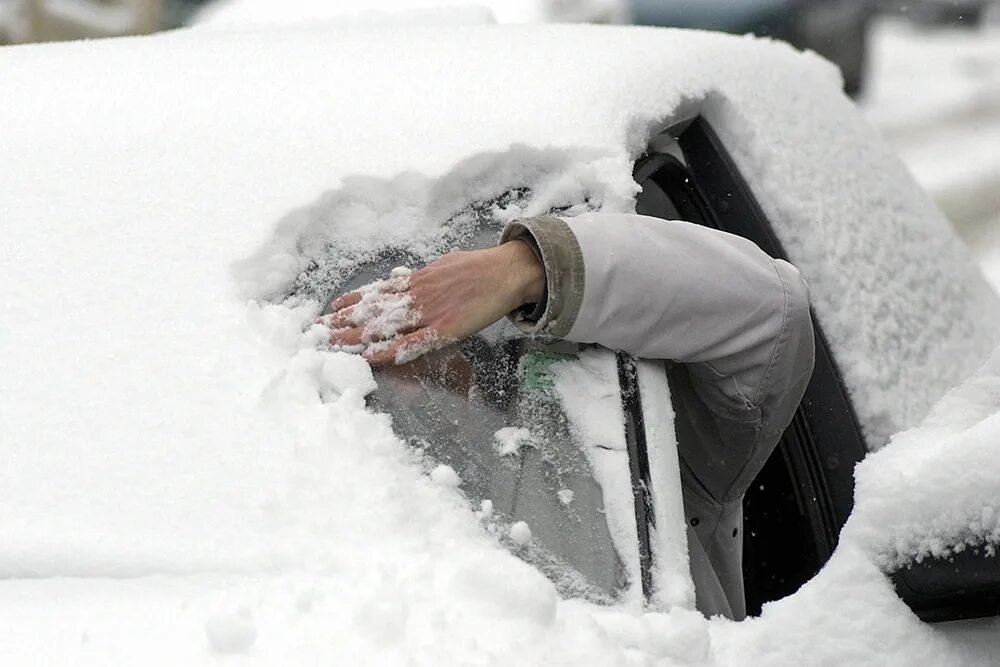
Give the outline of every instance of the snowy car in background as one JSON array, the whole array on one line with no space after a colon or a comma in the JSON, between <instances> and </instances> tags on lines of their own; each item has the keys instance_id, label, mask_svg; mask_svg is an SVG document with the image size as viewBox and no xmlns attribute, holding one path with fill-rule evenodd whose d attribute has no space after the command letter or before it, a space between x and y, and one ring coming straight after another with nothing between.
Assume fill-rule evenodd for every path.
<instances>
[{"instance_id":1,"label":"snowy car in background","mask_svg":"<svg viewBox=\"0 0 1000 667\"><path fill-rule=\"evenodd\" d=\"M0 255L3 467L0 471L0 618L12 638L0 644L2 663L205 662L212 652L243 652L255 662L611 664L660 660L681 664L754 664L779 656L789 664L889 656L894 662L986 660L997 644L969 642L970 626L927 626L910 612L885 574L956 555L982 560L1000 540L997 381L998 300L944 220L877 134L861 121L828 62L777 43L687 31L577 26L333 27L239 32L191 30L142 39L6 50L0 59L0 83L20 103L0 110L4 126L0 202L7 240ZM574 215L587 210L637 211L727 228L796 263L810 283L819 335L818 370L797 418L747 506L748 589L762 615L742 625L694 613L675 451L685 416L669 399L670 376L659 361L638 362L611 351L522 339L499 325L448 354L374 374L360 357L328 349L316 316L333 295L402 264L416 266L454 248L491 244L504 222L530 214ZM905 597L926 618L995 614L995 567L971 582L939 572Z\"/></svg>"},{"instance_id":2,"label":"snowy car in background","mask_svg":"<svg viewBox=\"0 0 1000 667\"><path fill-rule=\"evenodd\" d=\"M874 8L873 0L755 0L747 2L732 2L725 0L629 0L630 19L637 24L715 30L737 34L750 33L784 40L802 49L811 49L833 62L842 70L845 91L854 96L862 90L868 59L868 32Z\"/></svg>"},{"instance_id":3,"label":"snowy car in background","mask_svg":"<svg viewBox=\"0 0 1000 667\"><path fill-rule=\"evenodd\" d=\"M889 12L902 14L919 23L930 25L938 25L947 24L969 26L979 26L987 15L998 10L998 3L994 0L918 0L904 5L891 2L881 2L882 6Z\"/></svg>"}]
</instances>

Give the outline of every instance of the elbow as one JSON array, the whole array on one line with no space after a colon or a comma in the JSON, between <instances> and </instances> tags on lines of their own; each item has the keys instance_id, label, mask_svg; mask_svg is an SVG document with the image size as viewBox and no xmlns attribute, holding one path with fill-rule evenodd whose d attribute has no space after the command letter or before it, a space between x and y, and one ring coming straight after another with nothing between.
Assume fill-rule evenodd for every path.
<instances>
[{"instance_id":1,"label":"elbow","mask_svg":"<svg viewBox=\"0 0 1000 667\"><path fill-rule=\"evenodd\" d=\"M780 262L783 266L779 269L785 288L785 299L786 327L802 334L812 335L812 326L810 294L808 285L797 269L787 262L776 260L776 264Z\"/></svg>"},{"instance_id":2,"label":"elbow","mask_svg":"<svg viewBox=\"0 0 1000 667\"><path fill-rule=\"evenodd\" d=\"M785 301L784 308L785 313L781 338L785 348L783 356L789 360L788 369L792 385L798 393L803 391L812 373L815 361L815 342L809 289L808 285L797 269L787 262L776 260L775 263L785 287L784 292Z\"/></svg>"}]
</instances>

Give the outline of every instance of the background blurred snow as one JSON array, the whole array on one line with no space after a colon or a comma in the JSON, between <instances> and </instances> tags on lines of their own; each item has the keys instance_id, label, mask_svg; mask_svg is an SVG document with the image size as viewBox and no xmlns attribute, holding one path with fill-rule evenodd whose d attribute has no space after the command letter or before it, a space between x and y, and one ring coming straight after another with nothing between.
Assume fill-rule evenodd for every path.
<instances>
[{"instance_id":1,"label":"background blurred snow","mask_svg":"<svg viewBox=\"0 0 1000 667\"><path fill-rule=\"evenodd\" d=\"M1000 24L988 24L980 28L921 28L895 19L876 23L872 38L873 53L868 90L860 105L870 121L878 127L900 155L919 183L931 194L981 262L986 275L1000 290Z\"/></svg>"}]
</instances>

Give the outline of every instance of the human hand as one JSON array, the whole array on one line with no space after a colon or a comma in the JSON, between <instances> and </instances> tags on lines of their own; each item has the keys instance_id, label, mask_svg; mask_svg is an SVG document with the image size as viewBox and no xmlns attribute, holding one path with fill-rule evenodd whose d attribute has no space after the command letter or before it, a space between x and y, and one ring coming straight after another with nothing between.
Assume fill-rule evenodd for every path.
<instances>
[{"instance_id":1,"label":"human hand","mask_svg":"<svg viewBox=\"0 0 1000 667\"><path fill-rule=\"evenodd\" d=\"M478 332L524 304L536 302L542 298L545 281L544 269L529 246L524 241L513 241L496 247L481 250L453 252L414 272L395 270L390 278L370 284L336 299L320 322L333 329L329 342L344 347L364 346L362 355L375 365L403 364L429 352Z\"/></svg>"}]
</instances>

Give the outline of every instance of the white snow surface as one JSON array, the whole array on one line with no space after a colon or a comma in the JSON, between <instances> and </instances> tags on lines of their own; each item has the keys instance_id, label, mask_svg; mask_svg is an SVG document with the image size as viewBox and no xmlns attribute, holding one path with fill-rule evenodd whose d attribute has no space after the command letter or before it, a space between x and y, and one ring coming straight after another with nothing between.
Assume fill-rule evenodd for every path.
<instances>
[{"instance_id":1,"label":"white snow surface","mask_svg":"<svg viewBox=\"0 0 1000 667\"><path fill-rule=\"evenodd\" d=\"M201 31L93 42L0 49L0 88L13 103L0 107L0 225L0 452L0 664L214 664L213 647L231 646L241 664L622 664L994 664L997 651L997 624L935 629L916 621L877 567L993 535L1000 462L987 445L996 442L995 365L949 396L919 430L901 434L859 470L858 508L830 565L796 595L768 606L760 619L741 624L704 619L681 606L656 611L561 600L543 575L496 546L452 483L436 484L382 416L364 409L374 379L363 359L323 348L316 300L281 300L331 238L347 250L403 241L434 251L441 224L470 203L526 186L533 196L496 212L497 222L569 204L627 211L633 203L632 161L658 126L700 110L716 124L775 224L794 262L803 269L872 445L921 419L935 401L985 359L996 333L995 298L941 218L882 142L839 93L834 69L816 57L755 39L648 29L483 26L456 28L366 28L232 33ZM973 479L936 473L946 460L979 465ZM916 519L936 498L949 507L926 526ZM886 497L878 489L905 479L908 495Z\"/></svg>"},{"instance_id":2,"label":"white snow surface","mask_svg":"<svg viewBox=\"0 0 1000 667\"><path fill-rule=\"evenodd\" d=\"M194 16L192 23L213 28L242 28L266 25L311 25L335 23L428 24L504 23L533 24L548 22L599 22L623 23L627 14L625 0L381 0L377 3L353 0L217 0L208 4Z\"/></svg>"},{"instance_id":3,"label":"white snow surface","mask_svg":"<svg viewBox=\"0 0 1000 667\"><path fill-rule=\"evenodd\" d=\"M976 246L976 227L990 227L1000 212L1000 25L986 25L976 28L925 29L898 21L877 21L873 29L871 85L865 92L861 107L872 123L879 128L894 147L922 187L928 191L976 253L986 248Z\"/></svg>"},{"instance_id":4,"label":"white snow surface","mask_svg":"<svg viewBox=\"0 0 1000 667\"><path fill-rule=\"evenodd\" d=\"M543 3L538 0L513 0L505 2L479 2L464 0L383 0L375 4L361 0L285 0L279 3L272 0L217 0L208 4L195 15L191 22L200 26L228 29L270 25L294 25L299 26L336 23L401 25L406 24L433 25L489 23L496 21L498 14L506 22L544 22Z\"/></svg>"},{"instance_id":5,"label":"white snow surface","mask_svg":"<svg viewBox=\"0 0 1000 667\"><path fill-rule=\"evenodd\" d=\"M622 592L622 598L640 606L642 595L637 528L628 455L624 427L624 417L617 382L617 363L614 353L604 348L581 351L577 362L554 364L552 368L553 384L574 435L585 455L595 480L601 488L605 520L615 547L629 576L629 589Z\"/></svg>"}]
</instances>

